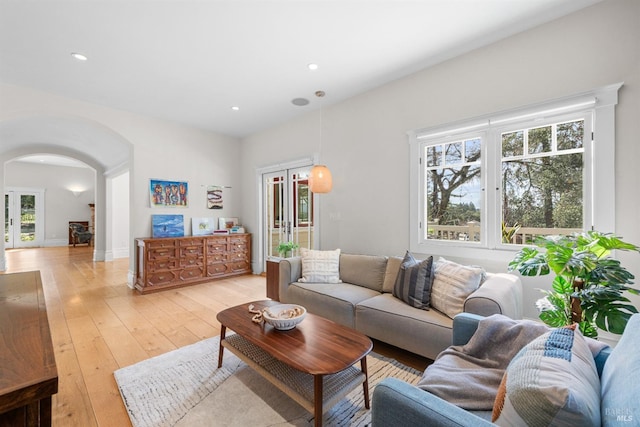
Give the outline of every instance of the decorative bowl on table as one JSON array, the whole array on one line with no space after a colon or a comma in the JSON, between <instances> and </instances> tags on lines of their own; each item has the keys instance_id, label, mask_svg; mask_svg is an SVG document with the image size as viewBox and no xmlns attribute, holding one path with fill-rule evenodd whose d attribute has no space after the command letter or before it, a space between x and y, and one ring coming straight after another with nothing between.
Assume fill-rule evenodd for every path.
<instances>
[{"instance_id":1,"label":"decorative bowl on table","mask_svg":"<svg viewBox=\"0 0 640 427\"><path fill-rule=\"evenodd\" d=\"M263 317L265 322L271 325L278 330L290 330L294 328L303 320L307 313L305 308L299 305L291 304L279 304L263 309Z\"/></svg>"}]
</instances>

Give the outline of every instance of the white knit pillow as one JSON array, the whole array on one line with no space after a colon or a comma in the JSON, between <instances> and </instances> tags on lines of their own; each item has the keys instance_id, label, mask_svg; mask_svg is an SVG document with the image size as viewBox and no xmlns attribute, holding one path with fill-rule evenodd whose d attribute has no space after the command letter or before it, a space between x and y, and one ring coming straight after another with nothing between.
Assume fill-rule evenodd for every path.
<instances>
[{"instance_id":1,"label":"white knit pillow","mask_svg":"<svg viewBox=\"0 0 640 427\"><path fill-rule=\"evenodd\" d=\"M434 277L431 291L430 306L452 318L463 311L464 303L467 297L477 289L481 283L485 274L484 270L479 267L462 265L445 259L441 257L434 265Z\"/></svg>"},{"instance_id":2,"label":"white knit pillow","mask_svg":"<svg viewBox=\"0 0 640 427\"><path fill-rule=\"evenodd\" d=\"M301 248L302 276L298 282L317 283L341 283L339 275L339 269L340 249L325 251L314 250Z\"/></svg>"}]
</instances>

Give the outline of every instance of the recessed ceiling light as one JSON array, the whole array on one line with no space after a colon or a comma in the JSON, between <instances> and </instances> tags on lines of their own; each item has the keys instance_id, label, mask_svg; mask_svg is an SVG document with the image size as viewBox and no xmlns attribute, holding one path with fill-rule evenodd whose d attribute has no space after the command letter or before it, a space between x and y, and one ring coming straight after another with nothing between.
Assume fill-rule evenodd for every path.
<instances>
[{"instance_id":1,"label":"recessed ceiling light","mask_svg":"<svg viewBox=\"0 0 640 427\"><path fill-rule=\"evenodd\" d=\"M231 110L235 111L239 111L240 109L241 108L237 106L233 106L232 105Z\"/></svg>"},{"instance_id":2,"label":"recessed ceiling light","mask_svg":"<svg viewBox=\"0 0 640 427\"><path fill-rule=\"evenodd\" d=\"M309 100L305 98L296 98L291 101L292 103L293 104L297 106L305 106L309 104Z\"/></svg>"},{"instance_id":3,"label":"recessed ceiling light","mask_svg":"<svg viewBox=\"0 0 640 427\"><path fill-rule=\"evenodd\" d=\"M318 68L318 64L312 63L311 63L307 65L308 69L311 70L317 70Z\"/></svg>"},{"instance_id":4,"label":"recessed ceiling light","mask_svg":"<svg viewBox=\"0 0 640 427\"><path fill-rule=\"evenodd\" d=\"M86 61L88 58L84 55L80 53L74 52L70 54L72 55L71 56L80 61Z\"/></svg>"}]
</instances>

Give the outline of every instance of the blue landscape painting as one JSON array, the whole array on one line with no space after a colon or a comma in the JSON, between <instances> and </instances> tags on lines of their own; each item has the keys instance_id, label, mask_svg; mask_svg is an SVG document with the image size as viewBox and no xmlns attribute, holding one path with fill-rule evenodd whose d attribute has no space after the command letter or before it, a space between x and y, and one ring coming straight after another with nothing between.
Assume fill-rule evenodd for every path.
<instances>
[{"instance_id":1,"label":"blue landscape painting","mask_svg":"<svg viewBox=\"0 0 640 427\"><path fill-rule=\"evenodd\" d=\"M152 215L152 238L169 237L184 237L184 219L183 215Z\"/></svg>"}]
</instances>

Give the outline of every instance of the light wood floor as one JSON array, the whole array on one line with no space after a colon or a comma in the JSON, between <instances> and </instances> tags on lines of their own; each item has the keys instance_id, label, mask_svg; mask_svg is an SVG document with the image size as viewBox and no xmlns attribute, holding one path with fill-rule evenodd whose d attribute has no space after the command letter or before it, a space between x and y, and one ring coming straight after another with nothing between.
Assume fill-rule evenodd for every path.
<instances>
[{"instance_id":1,"label":"light wood floor","mask_svg":"<svg viewBox=\"0 0 640 427\"><path fill-rule=\"evenodd\" d=\"M110 262L92 262L92 247L66 247L6 250L8 273L39 270L41 274L59 377L59 391L53 398L53 426L131 426L112 374L115 370L218 334L220 326L215 315L225 308L249 301L266 298L266 285L264 276L248 275L141 296L127 286L128 259L121 259ZM428 360L375 341L374 350L421 370L426 367Z\"/></svg>"}]
</instances>

